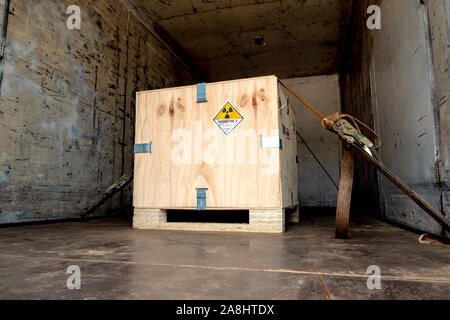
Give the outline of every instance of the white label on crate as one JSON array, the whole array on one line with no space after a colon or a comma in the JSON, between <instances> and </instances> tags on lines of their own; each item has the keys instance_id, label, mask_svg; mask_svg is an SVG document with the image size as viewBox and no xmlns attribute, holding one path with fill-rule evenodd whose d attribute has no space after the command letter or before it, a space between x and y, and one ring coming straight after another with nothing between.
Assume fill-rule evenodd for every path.
<instances>
[{"instance_id":1,"label":"white label on crate","mask_svg":"<svg viewBox=\"0 0 450 320\"><path fill-rule=\"evenodd\" d=\"M224 133L225 135L229 135L244 119L244 118L239 112L234 105L231 104L231 102L227 101L214 118L213 120L217 125Z\"/></svg>"},{"instance_id":2,"label":"white label on crate","mask_svg":"<svg viewBox=\"0 0 450 320\"><path fill-rule=\"evenodd\" d=\"M263 149L276 148L280 148L281 145L279 137L261 137L261 148Z\"/></svg>"}]
</instances>

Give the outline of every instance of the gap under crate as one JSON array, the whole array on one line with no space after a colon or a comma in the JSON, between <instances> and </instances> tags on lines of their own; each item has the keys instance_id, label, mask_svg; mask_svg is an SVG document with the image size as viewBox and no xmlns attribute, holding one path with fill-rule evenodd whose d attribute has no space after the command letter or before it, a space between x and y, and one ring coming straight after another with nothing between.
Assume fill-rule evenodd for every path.
<instances>
[{"instance_id":1,"label":"gap under crate","mask_svg":"<svg viewBox=\"0 0 450 320\"><path fill-rule=\"evenodd\" d=\"M249 210L208 210L204 211L190 210L167 210L167 223L216 223L249 224Z\"/></svg>"}]
</instances>

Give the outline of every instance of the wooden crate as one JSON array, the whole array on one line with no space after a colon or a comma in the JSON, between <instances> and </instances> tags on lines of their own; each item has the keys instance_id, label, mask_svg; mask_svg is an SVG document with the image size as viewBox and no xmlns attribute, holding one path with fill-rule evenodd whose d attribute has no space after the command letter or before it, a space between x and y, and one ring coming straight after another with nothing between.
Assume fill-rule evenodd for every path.
<instances>
[{"instance_id":1,"label":"wooden crate","mask_svg":"<svg viewBox=\"0 0 450 320\"><path fill-rule=\"evenodd\" d=\"M177 229L284 232L285 208L292 209L298 207L297 154L295 113L274 76L263 77L193 86L149 91L137 93L135 153L134 196L133 200L135 210L134 227L142 229ZM250 220L249 225L208 225L167 223L165 210L202 210L202 192L206 194L206 210L249 210ZM294 213L286 219L298 222L298 210L289 210ZM202 103L204 92L207 101Z\"/></svg>"}]
</instances>

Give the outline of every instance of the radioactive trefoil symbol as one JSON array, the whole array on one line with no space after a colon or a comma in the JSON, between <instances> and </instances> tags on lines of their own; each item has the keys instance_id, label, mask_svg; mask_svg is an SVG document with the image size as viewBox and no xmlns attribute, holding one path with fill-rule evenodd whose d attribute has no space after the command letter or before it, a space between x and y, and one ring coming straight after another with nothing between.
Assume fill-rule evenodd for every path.
<instances>
[{"instance_id":1,"label":"radioactive trefoil symbol","mask_svg":"<svg viewBox=\"0 0 450 320\"><path fill-rule=\"evenodd\" d=\"M244 118L239 112L235 106L229 101L227 101L214 118L213 120L217 125L224 133L225 135L229 135L244 119Z\"/></svg>"}]
</instances>

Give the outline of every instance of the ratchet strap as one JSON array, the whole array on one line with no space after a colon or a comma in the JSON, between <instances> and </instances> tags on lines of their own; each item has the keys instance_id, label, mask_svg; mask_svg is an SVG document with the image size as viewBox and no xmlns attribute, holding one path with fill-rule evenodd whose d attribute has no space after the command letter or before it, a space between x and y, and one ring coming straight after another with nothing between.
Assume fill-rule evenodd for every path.
<instances>
[{"instance_id":1,"label":"ratchet strap","mask_svg":"<svg viewBox=\"0 0 450 320\"><path fill-rule=\"evenodd\" d=\"M321 120L323 127L339 136L353 152L359 154L401 190L420 207L432 217L443 227L450 233L450 222L440 211L435 209L432 205L411 188L398 177L384 166L377 158L374 150L378 151L381 147L382 143L380 138L376 132L362 122L351 115L336 113L326 117L303 99L295 92L279 79L279 84L283 87L304 105ZM370 139L362 134L360 127L364 129L376 143L375 147Z\"/></svg>"},{"instance_id":2,"label":"ratchet strap","mask_svg":"<svg viewBox=\"0 0 450 320\"><path fill-rule=\"evenodd\" d=\"M334 133L338 133L339 136L345 140L349 138L345 137L345 133L341 130L336 130L336 124L342 120L347 120L361 135L361 131L360 127L364 128L370 136L372 138L377 142L374 148L377 152L381 147L382 143L380 138L377 133L368 126L356 118L350 115L337 113L327 116L325 116L322 114L315 108L302 98L294 91L288 87L285 83L278 79L278 82L290 93L306 107L321 120L323 127L328 130Z\"/></svg>"},{"instance_id":3,"label":"ratchet strap","mask_svg":"<svg viewBox=\"0 0 450 320\"><path fill-rule=\"evenodd\" d=\"M355 127L359 133L361 133L360 126L365 129L370 135L371 139L372 138L376 141L376 145L374 147L375 151L379 151L382 145L381 139L375 131L365 124L358 119L348 114L343 114L337 113L332 115L325 117L327 118L322 119L322 123L323 127L332 132L335 132L336 128L336 124L341 120L346 120L353 125L354 129ZM342 131L338 131L338 133L341 137L345 139L342 135Z\"/></svg>"}]
</instances>

